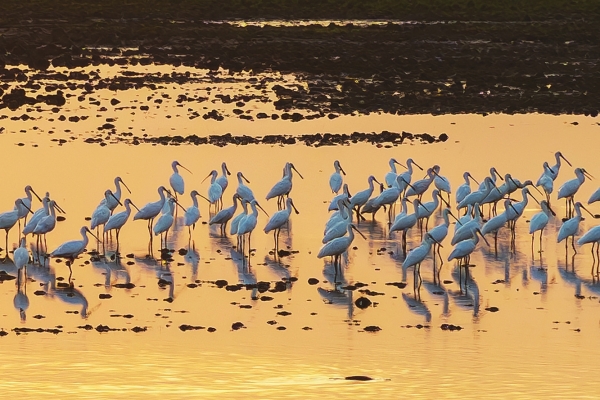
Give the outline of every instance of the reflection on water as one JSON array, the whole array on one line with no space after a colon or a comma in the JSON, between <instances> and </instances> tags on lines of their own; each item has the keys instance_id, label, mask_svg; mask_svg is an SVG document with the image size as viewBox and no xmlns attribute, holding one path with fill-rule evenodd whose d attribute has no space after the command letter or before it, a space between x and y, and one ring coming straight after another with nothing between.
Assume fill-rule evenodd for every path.
<instances>
[{"instance_id":1,"label":"reflection on water","mask_svg":"<svg viewBox=\"0 0 600 400\"><path fill-rule=\"evenodd\" d=\"M566 207L552 199L558 216L550 219L542 237L543 252L532 251L527 222L540 208L530 201L517 225L514 239L506 227L479 244L472 256L468 275L447 258L453 248L445 238L438 258L427 257L420 266L420 280L412 268L403 268L404 257L398 234L391 234L385 212L355 224L367 239L357 236L337 269L328 258L317 259L332 194L328 184L332 161L338 159L347 173L343 178L352 194L363 188L369 174L382 179L389 170L387 159L412 157L423 167L438 164L455 188L466 169L480 181L492 165L521 179L538 177L543 162L559 147L574 163L597 175L594 150L600 145L594 120L577 116L580 125L569 124L575 117L530 116L342 117L328 122L319 130L339 131L361 125L379 131L398 123L413 131L447 132L451 140L437 145L381 147L364 144L337 147L279 146L235 146L202 148L191 146L93 146L76 142L63 146L14 147L15 135L0 135L7 167L29 158L46 159L45 168L20 168L5 177L4 206L11 208L26 182L41 191L50 191L67 214L46 237L50 249L74 237L117 176L123 176L137 205L157 200L156 187L168 183L171 162L177 159L193 173L184 175L186 190L207 193L209 183L201 181L206 172L222 162L250 177L252 191L270 216L277 210L277 202L261 200L277 180L285 163L292 160L306 179L296 179L291 194L299 210L279 232L279 252L274 250L274 234L261 232L269 218L259 212L249 257L244 258L232 234L222 235L219 225L209 226L208 202L200 199L201 218L190 235L180 208L167 238L167 257L159 250L157 235L149 257L147 221L128 220L119 236L120 257L116 257L116 236L106 242L106 257L84 255L73 263L71 277L66 264L37 253L35 239L27 237L34 259L21 282L2 279L0 328L6 331L5 378L0 384L3 394L33 397L49 394L89 397L264 397L373 397L397 398L398 393L428 397L527 397L577 397L598 391L596 382L582 376L581 371L598 372L598 319L600 288L590 250L555 242ZM423 232L416 226L407 233L407 251L420 245ZM16 335L13 327L60 328L59 334L32 332ZM586 199L597 187L597 182L586 181L576 199ZM18 275L10 253L0 269L14 278ZM371 382L349 382L338 378L364 374L376 379ZM590 145L581 150L569 137L575 132ZM570 178L573 170L564 165L556 185ZM290 127L298 131L314 129L313 120ZM444 222L439 211L433 213L428 228ZM581 233L597 224L590 216L581 223ZM370 299L372 305L362 309L355 304L361 296ZM225 206L230 205L235 184L225 190ZM9 249L16 248L17 233L10 231ZM178 197L184 208L193 202L186 194ZM253 135L267 125L246 125ZM441 324L460 326L461 330L443 331ZM116 330L102 333L94 329L102 325ZM103 251L93 240L87 249ZM421 179L425 173L416 171L413 180ZM377 332L364 331L371 326L382 328ZM553 143L540 139L555 134ZM182 331L187 324L199 329ZM239 321L245 329L233 329ZM33 199L33 210L41 206Z\"/></svg>"}]
</instances>

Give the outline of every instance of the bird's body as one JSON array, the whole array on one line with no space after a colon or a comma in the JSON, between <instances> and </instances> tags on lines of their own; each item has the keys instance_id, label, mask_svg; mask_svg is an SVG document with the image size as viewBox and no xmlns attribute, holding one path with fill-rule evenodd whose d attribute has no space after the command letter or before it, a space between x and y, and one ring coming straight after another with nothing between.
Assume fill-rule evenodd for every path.
<instances>
[{"instance_id":1,"label":"bird's body","mask_svg":"<svg viewBox=\"0 0 600 400\"><path fill-rule=\"evenodd\" d=\"M41 203L42 199L35 192L29 184L24 189L26 193L26 197L21 198L21 203L17 205L15 202L15 209L18 210L18 218L20 219L26 217L30 213L33 197L34 194Z\"/></svg>"},{"instance_id":2,"label":"bird's body","mask_svg":"<svg viewBox=\"0 0 600 400\"><path fill-rule=\"evenodd\" d=\"M239 221L237 229L237 233L239 242L242 243L242 252L244 252L244 236L248 234L248 254L250 254L251 249L250 245L250 241L251 235L257 224L258 216L258 212L257 207L261 207L256 200L253 200L249 203L252 211L244 218Z\"/></svg>"},{"instance_id":3,"label":"bird's body","mask_svg":"<svg viewBox=\"0 0 600 400\"><path fill-rule=\"evenodd\" d=\"M50 214L49 207L50 198L47 192L47 196L42 199L42 208L35 211L25 226L22 232L24 236L25 235L32 233L37 224L40 220L42 218Z\"/></svg>"},{"instance_id":4,"label":"bird's body","mask_svg":"<svg viewBox=\"0 0 600 400\"><path fill-rule=\"evenodd\" d=\"M20 198L15 201L15 206L13 210L7 211L0 214L0 229L4 229L6 233L6 246L5 248L8 252L8 234L10 230L17 222L20 219L19 214L19 207L23 206L30 212L31 212L23 202L24 201Z\"/></svg>"},{"instance_id":5,"label":"bird's body","mask_svg":"<svg viewBox=\"0 0 600 400\"><path fill-rule=\"evenodd\" d=\"M133 220L141 219L150 221L154 219L160 212L164 205L166 197L165 194L168 190L163 186L158 187L158 191L160 198L158 201L148 203L143 207L134 215Z\"/></svg>"},{"instance_id":6,"label":"bird's body","mask_svg":"<svg viewBox=\"0 0 600 400\"><path fill-rule=\"evenodd\" d=\"M481 234L481 231L479 229L475 229L475 234L471 238L458 242L454 247L448 258L448 261L452 261L454 259L464 259L470 256L475 249L479 241L479 237L477 233Z\"/></svg>"},{"instance_id":7,"label":"bird's body","mask_svg":"<svg viewBox=\"0 0 600 400\"><path fill-rule=\"evenodd\" d=\"M124 225L127 221L131 213L131 206L135 206L130 199L126 199L124 203L125 210L111 216L104 226L104 232L106 233L112 230L120 230Z\"/></svg>"},{"instance_id":8,"label":"bird's body","mask_svg":"<svg viewBox=\"0 0 600 400\"><path fill-rule=\"evenodd\" d=\"M486 177L482 183L484 188L477 191L473 192L468 195L457 205L457 209L460 209L469 205L479 204L484 201L489 194L494 189L499 191L495 184L490 177Z\"/></svg>"},{"instance_id":9,"label":"bird's body","mask_svg":"<svg viewBox=\"0 0 600 400\"><path fill-rule=\"evenodd\" d=\"M22 237L20 241L20 246L16 249L14 251L13 255L14 259L14 263L17 269L18 274L21 269L26 266L29 261L29 252L26 246L26 238Z\"/></svg>"},{"instance_id":10,"label":"bird's body","mask_svg":"<svg viewBox=\"0 0 600 400\"><path fill-rule=\"evenodd\" d=\"M222 171L222 175L218 177L216 181L222 188L223 194L228 186L228 180L227 176L231 174L227 167L226 163L224 161L221 166Z\"/></svg>"},{"instance_id":11,"label":"bird's body","mask_svg":"<svg viewBox=\"0 0 600 400\"><path fill-rule=\"evenodd\" d=\"M543 167L544 169L541 176L535 186L543 186L540 182L545 176L549 177L553 181L557 179L561 166L561 158L570 166L572 166L570 162L564 157L560 151L555 153L555 157L556 163L553 167L550 167L548 162L544 162Z\"/></svg>"},{"instance_id":12,"label":"bird's body","mask_svg":"<svg viewBox=\"0 0 600 400\"><path fill-rule=\"evenodd\" d=\"M415 213L403 215L401 218L395 220L391 227L389 228L390 233L396 231L403 231L403 237L405 237L406 233L410 228L414 227L417 221L417 216L419 205L421 204L418 199L413 200L414 212Z\"/></svg>"},{"instance_id":13,"label":"bird's body","mask_svg":"<svg viewBox=\"0 0 600 400\"><path fill-rule=\"evenodd\" d=\"M122 191L121 184L125 187L130 194L132 194L130 190L124 182L121 177L117 176L114 180L115 187L115 191L111 192L112 196L107 197L105 191L105 196L101 201L99 205L106 205L110 211L112 213L116 207L120 204L120 200L122 195Z\"/></svg>"},{"instance_id":14,"label":"bird's body","mask_svg":"<svg viewBox=\"0 0 600 400\"><path fill-rule=\"evenodd\" d=\"M226 225L232 218L237 208L237 203L240 198L237 194L233 194L233 206L223 209L216 214L210 219L209 224L210 225L218 224L221 225L221 229L223 234L225 233Z\"/></svg>"},{"instance_id":15,"label":"bird's body","mask_svg":"<svg viewBox=\"0 0 600 400\"><path fill-rule=\"evenodd\" d=\"M568 181L563 184L559 189L557 199L565 198L572 198L576 193L584 182L586 177L592 177L582 168L576 168L575 171L576 178Z\"/></svg>"},{"instance_id":16,"label":"bird's body","mask_svg":"<svg viewBox=\"0 0 600 400\"><path fill-rule=\"evenodd\" d=\"M44 235L49 232L53 230L56 224L56 207L55 203L52 199L48 204L50 214L40 219L32 233L39 235Z\"/></svg>"},{"instance_id":17,"label":"bird's body","mask_svg":"<svg viewBox=\"0 0 600 400\"><path fill-rule=\"evenodd\" d=\"M379 183L373 175L368 177L368 183L369 187L366 189L358 192L353 195L350 199L350 208L352 209L357 208L357 212L360 212L360 208L366 203L373 193L374 187L373 181Z\"/></svg>"},{"instance_id":18,"label":"bird's body","mask_svg":"<svg viewBox=\"0 0 600 400\"><path fill-rule=\"evenodd\" d=\"M580 202L576 202L574 206L575 212L575 216L569 219L562 224L559 230L557 238L557 243L559 243L568 237L576 235L579 229L579 225L582 218L582 214L581 209L582 208L589 212Z\"/></svg>"},{"instance_id":19,"label":"bird's body","mask_svg":"<svg viewBox=\"0 0 600 400\"><path fill-rule=\"evenodd\" d=\"M330 176L329 183L331 189L333 193L337 194L341 188L342 187L343 179L341 174L346 174L344 170L342 168L338 160L334 160L334 169L335 169L334 173Z\"/></svg>"},{"instance_id":20,"label":"bird's body","mask_svg":"<svg viewBox=\"0 0 600 400\"><path fill-rule=\"evenodd\" d=\"M578 245L581 246L588 243L596 243L596 244L600 242L600 225L591 228L582 236L581 236L577 242Z\"/></svg>"},{"instance_id":21,"label":"bird's body","mask_svg":"<svg viewBox=\"0 0 600 400\"><path fill-rule=\"evenodd\" d=\"M111 215L112 210L109 207L109 199L113 197L114 195L111 190L106 190L104 194L105 197L104 201L99 204L92 214L90 225L90 229L94 229L101 225L103 225L107 222Z\"/></svg>"},{"instance_id":22,"label":"bird's body","mask_svg":"<svg viewBox=\"0 0 600 400\"><path fill-rule=\"evenodd\" d=\"M338 205L339 200L350 199L351 197L349 191L348 185L344 182L342 193L337 195L333 197L328 207L328 211L334 211L339 210Z\"/></svg>"},{"instance_id":23,"label":"bird's body","mask_svg":"<svg viewBox=\"0 0 600 400\"><path fill-rule=\"evenodd\" d=\"M298 213L293 203L292 199L288 197L286 200L286 208L275 213L272 216L267 223L264 229L264 232L267 233L274 230L279 229L286 223L288 222L291 214L292 210L294 210Z\"/></svg>"},{"instance_id":24,"label":"bird's body","mask_svg":"<svg viewBox=\"0 0 600 400\"><path fill-rule=\"evenodd\" d=\"M85 249L88 243L87 233L93 234L85 225L79 230L82 237L82 240L73 240L65 242L59 246L53 251L50 253L50 257L57 257L66 258L73 262Z\"/></svg>"},{"instance_id":25,"label":"bird's body","mask_svg":"<svg viewBox=\"0 0 600 400\"><path fill-rule=\"evenodd\" d=\"M354 239L353 229L359 230L352 224L347 225L347 231L348 235L346 236L336 238L327 243L322 246L317 255L318 258L324 258L322 257L332 256L337 258L347 250Z\"/></svg>"},{"instance_id":26,"label":"bird's body","mask_svg":"<svg viewBox=\"0 0 600 400\"><path fill-rule=\"evenodd\" d=\"M469 221L465 223L456 230L450 244L454 245L462 241L473 237L477 229L481 229L482 225L482 219L479 204L475 204L474 209L475 217Z\"/></svg>"},{"instance_id":27,"label":"bird's body","mask_svg":"<svg viewBox=\"0 0 600 400\"><path fill-rule=\"evenodd\" d=\"M297 172L302 179L303 177L297 171L292 163L288 162L284 168L284 175L282 179L276 183L268 193L265 200L269 200L272 198L278 198L278 203L280 206L284 195L285 196L289 196L292 188L292 179L293 171Z\"/></svg>"},{"instance_id":28,"label":"bird's body","mask_svg":"<svg viewBox=\"0 0 600 400\"><path fill-rule=\"evenodd\" d=\"M232 219L230 226L230 234L233 235L237 234L239 222L243 219L248 215L248 211L247 206L248 202L240 197L242 205L243 211Z\"/></svg>"},{"instance_id":29,"label":"bird's body","mask_svg":"<svg viewBox=\"0 0 600 400\"><path fill-rule=\"evenodd\" d=\"M250 183L243 174L242 172L238 172L237 175L238 182L238 186L236 190L236 193L244 200L248 202L249 202L255 199L254 195L252 191L248 186L244 184L243 180L247 181L246 182L246 183Z\"/></svg>"},{"instance_id":30,"label":"bird's body","mask_svg":"<svg viewBox=\"0 0 600 400\"><path fill-rule=\"evenodd\" d=\"M193 204L186 209L184 216L184 222L185 226L191 227L189 226L195 227L196 222L200 219L200 211L198 205L198 201L197 197L199 194L197 190L193 190L190 194Z\"/></svg>"},{"instance_id":31,"label":"bird's body","mask_svg":"<svg viewBox=\"0 0 600 400\"><path fill-rule=\"evenodd\" d=\"M217 170L213 170L209 175L210 177L212 174L210 185L208 191L208 197L210 204L215 205L220 201L223 193L223 189L221 185L217 182L218 174Z\"/></svg>"},{"instance_id":32,"label":"bird's body","mask_svg":"<svg viewBox=\"0 0 600 400\"><path fill-rule=\"evenodd\" d=\"M174 220L175 198L169 198L165 203L161 211L162 213L156 224L154 225L153 230L155 236L165 233L167 233L173 224Z\"/></svg>"},{"instance_id":33,"label":"bird's body","mask_svg":"<svg viewBox=\"0 0 600 400\"><path fill-rule=\"evenodd\" d=\"M396 164L405 167L394 158L391 158L389 162L390 170L385 176L384 181L387 187L391 187L394 183L396 180L398 174L397 173Z\"/></svg>"},{"instance_id":34,"label":"bird's body","mask_svg":"<svg viewBox=\"0 0 600 400\"><path fill-rule=\"evenodd\" d=\"M178 171L178 166L186 170L191 173L191 172L177 161L173 161L171 165L172 165L173 173L170 177L169 180L170 185L174 192L176 196L184 194L184 181Z\"/></svg>"},{"instance_id":35,"label":"bird's body","mask_svg":"<svg viewBox=\"0 0 600 400\"><path fill-rule=\"evenodd\" d=\"M413 165L417 166L420 170L424 169L418 165L412 158L408 158L410 159L407 159L406 164L407 171L406 171L402 173L397 176L401 176L406 183L410 184L412 180L413 169Z\"/></svg>"},{"instance_id":36,"label":"bird's body","mask_svg":"<svg viewBox=\"0 0 600 400\"><path fill-rule=\"evenodd\" d=\"M588 204L591 204L600 200L600 188L599 188L591 195L588 201Z\"/></svg>"},{"instance_id":37,"label":"bird's body","mask_svg":"<svg viewBox=\"0 0 600 400\"><path fill-rule=\"evenodd\" d=\"M437 243L442 243L448 233L450 223L449 219L449 215L451 215L451 212L449 208L444 208L442 214L443 222L431 229L428 233Z\"/></svg>"},{"instance_id":38,"label":"bird's body","mask_svg":"<svg viewBox=\"0 0 600 400\"><path fill-rule=\"evenodd\" d=\"M468 179L472 179L475 183L480 184L473 178L469 172L464 172L463 174L463 178L465 182L456 190L455 198L457 204L461 202L467 195L471 193L470 180Z\"/></svg>"},{"instance_id":39,"label":"bird's body","mask_svg":"<svg viewBox=\"0 0 600 400\"><path fill-rule=\"evenodd\" d=\"M436 176L437 176L434 170L435 166L434 168L429 168L427 172L427 177L418 181L414 182L411 187L406 190L406 196L416 196L414 195L420 196L425 193L433 181Z\"/></svg>"},{"instance_id":40,"label":"bird's body","mask_svg":"<svg viewBox=\"0 0 600 400\"><path fill-rule=\"evenodd\" d=\"M507 223L509 219L508 220L509 214L509 210L512 206L510 199L505 199L504 203L505 211L497 215L485 222L481 228L481 231L483 235L490 233L495 233Z\"/></svg>"},{"instance_id":41,"label":"bird's body","mask_svg":"<svg viewBox=\"0 0 600 400\"><path fill-rule=\"evenodd\" d=\"M450 182L447 178L440 175L439 174L440 170L440 166L436 165L434 171L436 175L434 179L434 186L441 192L446 192L448 195L448 200L451 192L451 187Z\"/></svg>"},{"instance_id":42,"label":"bird's body","mask_svg":"<svg viewBox=\"0 0 600 400\"><path fill-rule=\"evenodd\" d=\"M425 234L422 244L410 251L409 251L402 265L403 268L408 268L414 265L417 269L420 264L430 252L432 245L436 243L433 237L429 233Z\"/></svg>"}]
</instances>

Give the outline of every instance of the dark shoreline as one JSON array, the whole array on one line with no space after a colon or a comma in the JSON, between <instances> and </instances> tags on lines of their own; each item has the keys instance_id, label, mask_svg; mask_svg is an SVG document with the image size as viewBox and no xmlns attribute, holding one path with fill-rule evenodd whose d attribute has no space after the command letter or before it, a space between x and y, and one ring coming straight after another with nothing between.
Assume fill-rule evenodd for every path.
<instances>
[{"instance_id":1,"label":"dark shoreline","mask_svg":"<svg viewBox=\"0 0 600 400\"><path fill-rule=\"evenodd\" d=\"M168 13L151 0L146 8L110 8L110 0L95 8L83 0L78 7L62 9L49 7L46 1L28 2L9 1L1 6L3 27L0 38L0 109L20 107L21 96L14 94L12 84L22 78L27 68L43 71L52 66L67 67L75 71L82 66L109 64L151 64L183 65L212 70L294 73L308 82L308 89L276 86L276 108L284 112L313 111L323 115L380 112L396 114L517 113L582 114L596 116L600 107L600 43L597 39L598 18L591 1L584 1L570 13L551 2L546 13L533 20L522 8L520 20L491 23L465 22L358 27L348 24L344 26L270 27L238 27L227 24L209 24L195 21L194 17L207 14L208 1L182 0L161 5L179 4ZM214 11L216 17L260 16L263 11L246 7L233 12L225 7ZM119 89L144 85L144 77L115 82ZM468 2L457 1L456 13L445 13L444 17L464 15ZM487 15L500 21L515 13L490 10ZM95 84L75 75L75 82L93 90ZM316 18L331 15L331 10L326 8L314 13ZM465 19L473 20L482 13L475 8ZM156 17L161 10L178 20ZM282 7L272 9L274 17L285 12ZM185 14L183 4L197 5ZM308 13L308 7L299 8L299 16ZM372 8L364 15L379 15ZM36 85L31 81L23 81L21 86ZM525 3L538 7L541 2L531 1ZM5 65L23 65L8 70ZM359 14L351 10L342 15ZM142 4L136 0L129 5Z\"/></svg>"}]
</instances>

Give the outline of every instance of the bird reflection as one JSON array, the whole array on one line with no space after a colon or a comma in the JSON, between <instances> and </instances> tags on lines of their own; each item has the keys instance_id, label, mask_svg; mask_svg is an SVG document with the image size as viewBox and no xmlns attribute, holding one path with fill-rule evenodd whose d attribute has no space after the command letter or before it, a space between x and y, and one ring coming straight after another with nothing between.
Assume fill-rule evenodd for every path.
<instances>
[{"instance_id":1,"label":"bird reflection","mask_svg":"<svg viewBox=\"0 0 600 400\"><path fill-rule=\"evenodd\" d=\"M418 299L410 295L403 292L402 297L411 312L424 317L427 323L431 322L431 313L427 306L424 302L420 300L420 295Z\"/></svg>"},{"instance_id":2,"label":"bird reflection","mask_svg":"<svg viewBox=\"0 0 600 400\"><path fill-rule=\"evenodd\" d=\"M442 297L443 301L443 307L442 316L447 317L451 315L449 307L449 295L447 290L443 284L438 279L437 283L424 279L422 283L426 290L432 295L438 297Z\"/></svg>"},{"instance_id":3,"label":"bird reflection","mask_svg":"<svg viewBox=\"0 0 600 400\"><path fill-rule=\"evenodd\" d=\"M473 312L473 316L478 318L480 307L480 293L479 288L475 280L469 275L462 282L460 279L459 265L453 269L452 274L453 279L459 282L460 287L460 291L450 291L448 292L453 299L454 303L460 308L474 311Z\"/></svg>"},{"instance_id":4,"label":"bird reflection","mask_svg":"<svg viewBox=\"0 0 600 400\"><path fill-rule=\"evenodd\" d=\"M13 299L13 304L15 309L19 311L21 322L26 322L26 311L29 306L29 300L26 289L27 284L26 279L21 280L23 281L17 284L17 291Z\"/></svg>"},{"instance_id":5,"label":"bird reflection","mask_svg":"<svg viewBox=\"0 0 600 400\"><path fill-rule=\"evenodd\" d=\"M193 282L197 280L198 274L198 270L200 259L200 255L198 251L193 246L192 248L188 247L187 252L184 256L184 261L191 266L191 271L190 280Z\"/></svg>"},{"instance_id":6,"label":"bird reflection","mask_svg":"<svg viewBox=\"0 0 600 400\"><path fill-rule=\"evenodd\" d=\"M57 284L55 280L52 280L47 294L50 298L57 299L65 303L81 307L79 311L81 318L87 318L90 313L88 309L89 305L86 297L79 289L75 288L73 283L69 280L68 284L60 282Z\"/></svg>"},{"instance_id":7,"label":"bird reflection","mask_svg":"<svg viewBox=\"0 0 600 400\"><path fill-rule=\"evenodd\" d=\"M105 278L105 288L110 289L113 285L117 283L120 277L123 277L124 281L123 283L127 284L131 283L131 277L129 272L125 265L122 264L121 260L118 256L114 261L107 261L105 258L100 261L92 261L91 263L93 267L102 271L103 271Z\"/></svg>"},{"instance_id":8,"label":"bird reflection","mask_svg":"<svg viewBox=\"0 0 600 400\"><path fill-rule=\"evenodd\" d=\"M336 285L335 289L327 289L322 287L318 287L317 290L319 294L323 299L324 302L332 305L346 307L347 309L347 315L348 319L352 319L354 314L353 290L344 290L340 288L340 285Z\"/></svg>"},{"instance_id":9,"label":"bird reflection","mask_svg":"<svg viewBox=\"0 0 600 400\"><path fill-rule=\"evenodd\" d=\"M175 282L174 281L174 277L170 269L170 264L167 262L158 261L154 259L146 257L135 257L135 262L139 265L155 274L159 288L164 289L168 286L169 288L167 301L172 302L176 297L174 291Z\"/></svg>"}]
</instances>

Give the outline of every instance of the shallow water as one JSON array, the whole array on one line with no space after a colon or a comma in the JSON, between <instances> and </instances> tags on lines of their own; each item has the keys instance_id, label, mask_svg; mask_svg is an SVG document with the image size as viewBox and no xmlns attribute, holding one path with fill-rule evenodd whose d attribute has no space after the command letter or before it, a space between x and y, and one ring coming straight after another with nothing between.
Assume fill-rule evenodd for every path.
<instances>
[{"instance_id":1,"label":"shallow water","mask_svg":"<svg viewBox=\"0 0 600 400\"><path fill-rule=\"evenodd\" d=\"M600 144L598 119L580 116L502 115L391 116L387 115L351 116L297 122L227 118L221 122L199 118L186 123L165 118L176 95L156 112L129 115L133 133L155 135L200 133L245 135L398 131L447 133L450 139L442 144L383 147L367 144L331 147L285 146L165 146L112 144L103 147L77 140L60 145L45 134L53 128L59 135L87 138L113 110L95 118L91 109L80 109L91 117L80 124L47 120L52 111L40 111L41 135L29 130L31 122L4 120L6 131L1 137L5 170L2 207L8 211L28 183L41 195L47 190L68 213L47 238L50 251L66 240L75 239L115 176L121 176L132 192L130 197L138 207L157 199L157 186L168 185L171 161L176 160L193 172L180 171L187 184L183 207L192 204L187 193L194 188L205 194L209 184L201 180L225 160L233 174L243 170L258 200L270 214L276 211L276 202L261 200L279 178L285 161L292 161L305 178L294 176L291 196L300 212L281 235L281 246L298 252L277 261L270 253L274 238L261 231L268 218L261 214L250 246L255 249L248 264L232 247L236 238L220 237L218 228L198 223L191 237L180 219L169 237L169 247L175 250L173 262L163 263L147 257L148 235L145 222L129 220L120 234L121 253L132 257L91 263L87 254L74 263L71 291L56 285L69 279L66 263L51 259L48 267L28 266L28 280L19 292L14 280L2 283L0 327L10 334L0 338L5 347L0 390L8 396L74 395L78 398L168 397L172 398L309 397L436 397L475 398L592 397L597 391L599 320L598 283L593 274L589 245L572 257L572 250L554 242L561 220L553 219L545 232L542 257L531 251L527 220L540 210L532 201L517 225L516 248L512 250L505 230L499 236L496 250L481 243L473 256L468 292L461 295L455 263L444 262L441 271L442 286L433 284L432 259L424 261L421 268L424 282L415 301L412 269L403 270L399 235L388 236L385 212L358 226L368 240L357 237L343 262L342 276L335 276L329 262L317 258L331 194L327 183L334 159L341 161L351 193L363 189L370 174L383 179L391 156L403 162L410 156L425 167L438 163L455 190L465 169L481 181L492 165L521 179L537 180L544 160L553 165L553 152L560 149L573 164L599 177L595 154ZM297 277L281 292L229 291L210 283L222 278L230 284L280 281ZM585 201L598 186L597 181L586 181L576 199ZM16 334L12 328L57 328L62 332ZM564 164L554 188L574 177L572 168ZM360 282L369 285L350 291L330 283L337 279L349 285ZM409 235L409 248L419 246L421 234L414 228ZM363 295L376 304L363 310L353 305ZM81 328L86 325L125 329L103 333ZM369 382L345 381L344 376L365 375L375 379ZM228 207L236 184L232 175L224 200ZM559 217L565 215L564 203L554 200L554 207ZM439 328L445 323L461 326L461 331L445 331ZM17 246L17 229L10 230L9 247ZM202 222L210 219L206 202L201 202ZM0 268L15 276L15 267L7 260ZM445 260L452 249L447 238L441 253ZM120 93L122 101L147 93ZM588 217L582 224L582 231L597 224ZM23 111L2 111L6 116L20 116ZM367 326L380 326L380 332L364 332ZM181 331L183 324L205 329ZM232 330L234 322L242 322L245 328ZM406 282L404 289L385 283ZM134 283L134 288L119 288L122 283ZM148 330L135 334L133 327L144 327ZM309 285L308 278L318 278L319 284ZM113 239L107 252L111 255L116 244ZM172 281L172 285L159 285L159 280ZM66 115L76 109L65 106Z\"/></svg>"}]
</instances>

